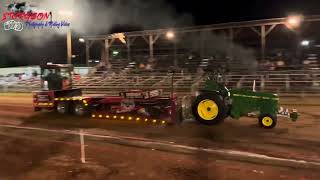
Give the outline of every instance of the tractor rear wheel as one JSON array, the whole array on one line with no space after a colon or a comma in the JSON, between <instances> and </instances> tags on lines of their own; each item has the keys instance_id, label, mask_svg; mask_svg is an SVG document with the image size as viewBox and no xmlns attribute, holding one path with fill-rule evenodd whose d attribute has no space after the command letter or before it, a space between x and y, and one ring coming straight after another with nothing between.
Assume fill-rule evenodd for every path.
<instances>
[{"instance_id":1,"label":"tractor rear wheel","mask_svg":"<svg viewBox=\"0 0 320 180\"><path fill-rule=\"evenodd\" d=\"M218 124L222 122L226 116L226 109L222 99L216 94L212 93L206 93L198 96L192 105L192 113L196 120L202 124L209 125L213 125Z\"/></svg>"},{"instance_id":2,"label":"tractor rear wheel","mask_svg":"<svg viewBox=\"0 0 320 180\"><path fill-rule=\"evenodd\" d=\"M159 118L160 117L162 112L161 111L160 109L152 106L147 107L145 108L146 112L152 117L155 118Z\"/></svg>"},{"instance_id":3,"label":"tractor rear wheel","mask_svg":"<svg viewBox=\"0 0 320 180\"><path fill-rule=\"evenodd\" d=\"M87 105L86 107L83 103L79 102L75 104L74 103L73 109L73 113L78 116L85 116L89 114L89 110Z\"/></svg>"},{"instance_id":4,"label":"tractor rear wheel","mask_svg":"<svg viewBox=\"0 0 320 180\"><path fill-rule=\"evenodd\" d=\"M69 103L65 102L58 102L56 107L56 111L60 114L65 114L69 113Z\"/></svg>"},{"instance_id":5,"label":"tractor rear wheel","mask_svg":"<svg viewBox=\"0 0 320 180\"><path fill-rule=\"evenodd\" d=\"M269 129L271 129L275 127L277 123L277 117L272 115L264 114L266 115L262 114L259 117L259 125L264 128Z\"/></svg>"},{"instance_id":6,"label":"tractor rear wheel","mask_svg":"<svg viewBox=\"0 0 320 180\"><path fill-rule=\"evenodd\" d=\"M42 110L42 108L40 107L34 107L34 112L37 112Z\"/></svg>"}]
</instances>

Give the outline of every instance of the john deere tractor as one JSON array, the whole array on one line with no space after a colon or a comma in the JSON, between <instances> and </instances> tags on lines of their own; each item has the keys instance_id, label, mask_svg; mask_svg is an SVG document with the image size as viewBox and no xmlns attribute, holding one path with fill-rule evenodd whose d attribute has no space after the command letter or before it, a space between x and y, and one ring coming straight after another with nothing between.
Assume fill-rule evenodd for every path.
<instances>
[{"instance_id":1,"label":"john deere tractor","mask_svg":"<svg viewBox=\"0 0 320 180\"><path fill-rule=\"evenodd\" d=\"M200 90L200 95L198 95L192 105L192 111L193 115L197 121L203 124L208 125L215 125L220 123L229 116L235 119L238 119L243 116L246 116L250 113L257 114L258 116L259 125L264 128L270 129L275 127L277 123L277 116L284 116L289 118L293 121L296 121L298 117L298 113L294 109L291 113L287 110L283 111L283 108L279 107L279 99L278 95L270 93L250 91L246 90L236 89L232 89L230 90L225 87L224 84L219 82L218 79L213 79L211 78L206 81L203 89Z\"/></svg>"}]
</instances>

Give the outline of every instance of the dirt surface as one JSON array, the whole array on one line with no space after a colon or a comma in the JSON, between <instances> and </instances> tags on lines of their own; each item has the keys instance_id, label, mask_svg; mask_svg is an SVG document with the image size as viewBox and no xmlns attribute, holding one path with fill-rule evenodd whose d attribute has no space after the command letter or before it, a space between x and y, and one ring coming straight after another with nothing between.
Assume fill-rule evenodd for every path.
<instances>
[{"instance_id":1,"label":"dirt surface","mask_svg":"<svg viewBox=\"0 0 320 180\"><path fill-rule=\"evenodd\" d=\"M320 179L320 171L305 169L295 169L287 167L279 167L217 159L204 153L196 155L192 155L159 151L151 149L139 148L108 143L94 139L86 139L88 164L81 164L79 160L80 153L79 138L71 135L57 134L0 128L0 178L9 179L135 179L275 179ZM90 133L106 135L116 135L139 138L149 138L161 141L173 142L179 144L217 149L223 148L258 153L278 157L320 162L320 106L313 105L297 107L301 114L299 121L291 122L286 119L279 119L279 124L275 129L267 130L259 128L256 119L243 117L240 121L229 119L223 124L211 127L203 126L193 122L187 122L180 125L170 126L155 125L148 123L138 123L122 121L112 121L104 119L92 119L69 116L65 117L51 113L33 113L31 96L0 96L0 124L9 124L33 127L76 130L81 128Z\"/></svg>"},{"instance_id":2,"label":"dirt surface","mask_svg":"<svg viewBox=\"0 0 320 180\"><path fill-rule=\"evenodd\" d=\"M268 166L256 164L232 161L220 160L206 154L189 155L185 154L159 151L154 149L137 148L112 144L89 138L85 139L86 149L86 163L82 164L80 161L80 149L78 138L74 136L48 133L30 132L22 130L18 131L2 128L0 135L0 157L1 161L0 166L0 175L1 179L24 179L39 180L46 179L50 180L57 179L61 180L74 179L148 179L179 179L183 180L192 179L226 179L230 180L247 179L259 179L263 180L272 179L288 179L292 180L309 179L320 179L320 173L310 170Z\"/></svg>"}]
</instances>

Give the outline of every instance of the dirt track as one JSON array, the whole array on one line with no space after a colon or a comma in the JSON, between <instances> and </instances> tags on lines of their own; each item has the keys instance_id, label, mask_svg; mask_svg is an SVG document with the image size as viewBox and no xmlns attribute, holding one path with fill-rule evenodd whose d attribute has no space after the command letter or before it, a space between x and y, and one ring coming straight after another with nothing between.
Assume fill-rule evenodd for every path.
<instances>
[{"instance_id":1,"label":"dirt track","mask_svg":"<svg viewBox=\"0 0 320 180\"><path fill-rule=\"evenodd\" d=\"M58 142L39 142L33 139L25 140L23 134L38 139L44 135L34 133L6 130L10 131L9 135L0 134L1 154L13 153L21 158L6 155L0 165L1 172L0 177L7 177L12 176L18 178L26 174L27 179L35 179L37 172L44 172L42 178L50 174L61 179L69 179L73 177L65 171L58 171L63 165L59 164L55 166L48 162L55 158L65 163L74 173L83 174L82 169L85 173L84 179L108 177L119 179L127 179L133 176L139 179L147 172L146 176L152 179L193 179L197 178L204 179L240 179L244 177L248 179L302 179L320 179L320 174L313 171L274 167L239 162L216 160L203 155L194 157L195 156L148 150L138 148L107 144L97 141L91 141L89 147L99 147L97 148L89 148L88 152L93 168L76 164L78 160L78 146L72 146L68 148L62 148ZM320 106L302 106L298 107L302 114L298 122L294 123L284 119L279 120L278 128L271 130L265 130L258 127L255 119L244 118L239 121L228 119L221 126L207 127L192 123L188 123L169 127L104 120L100 119L81 119L73 117L64 117L52 114L33 114L31 106L31 97L10 97L0 97L0 124L9 124L68 129L84 128L88 132L103 134L151 138L159 140L169 141L181 144L203 147L233 149L259 153L279 157L309 160L320 162ZM71 137L53 137L49 136L48 140L57 140L67 142L76 141ZM37 164L29 165L33 168L19 167L22 162L33 161L34 158ZM15 168L11 172L9 167L4 164L20 164ZM48 149L62 149L57 152L52 152ZM39 159L34 157L29 154L39 154ZM121 167L112 168L113 163Z\"/></svg>"},{"instance_id":2,"label":"dirt track","mask_svg":"<svg viewBox=\"0 0 320 180\"><path fill-rule=\"evenodd\" d=\"M314 171L302 169L293 169L282 167L276 167L215 159L204 154L200 154L195 156L159 151L151 149L143 149L104 143L100 141L88 140L86 150L87 164L79 164L79 148L74 137L59 135L45 139L39 140L39 136L49 135L51 134L36 134L32 133L32 138L24 139L23 135L30 135L30 133L22 131L17 132L9 130L3 130L1 131L11 135L0 135L0 154L1 159L0 168L0 175L1 179L30 179L34 180L41 179L109 179L179 179L183 180L190 179L256 179L258 178L263 180L272 179L318 179L319 175Z\"/></svg>"}]
</instances>

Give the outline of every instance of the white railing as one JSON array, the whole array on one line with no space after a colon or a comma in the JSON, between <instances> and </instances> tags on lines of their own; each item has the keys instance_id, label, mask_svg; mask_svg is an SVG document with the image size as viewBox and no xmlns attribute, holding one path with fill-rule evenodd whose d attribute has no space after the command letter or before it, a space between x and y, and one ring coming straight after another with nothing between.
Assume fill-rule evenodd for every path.
<instances>
[{"instance_id":1,"label":"white railing","mask_svg":"<svg viewBox=\"0 0 320 180\"><path fill-rule=\"evenodd\" d=\"M311 93L320 94L320 73L315 73L310 75L306 74L284 74L276 73L274 74L270 74L260 75L225 75L225 81L228 88L235 88L252 89L253 81L256 81L257 90L279 93L302 93L306 94ZM117 94L120 90L141 89L162 89L165 91L171 92L172 84L172 78L171 74L165 73L148 73L133 74L129 74L125 73L121 74L112 74L105 77L101 76L82 77L79 81L74 81L75 87L82 88L86 92L92 93ZM206 79L206 75L200 76L196 74L187 73L175 73L173 80L173 87L176 92L186 94L201 88ZM38 89L40 86L40 79L30 79L28 80L22 80L12 84L4 84L0 85L2 87L2 91L30 91Z\"/></svg>"}]
</instances>

